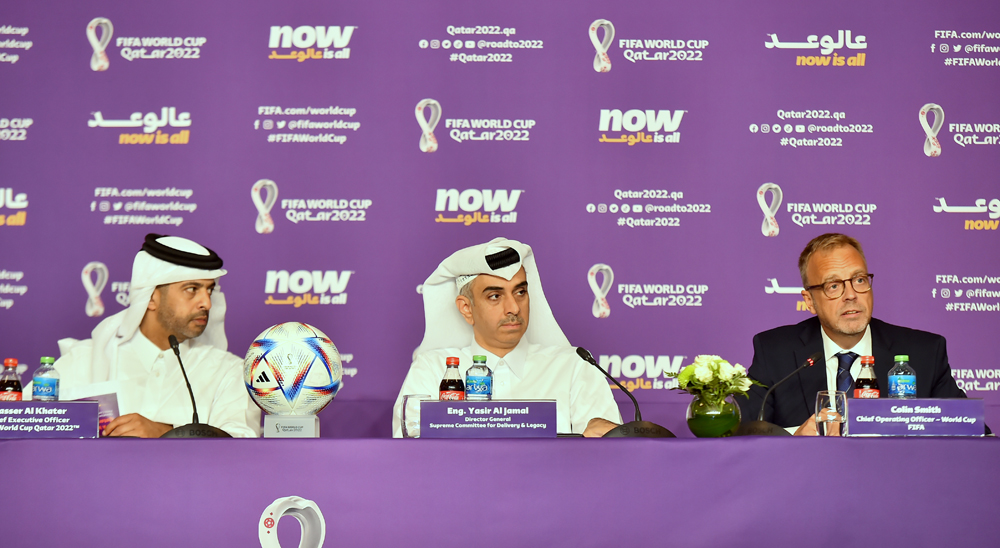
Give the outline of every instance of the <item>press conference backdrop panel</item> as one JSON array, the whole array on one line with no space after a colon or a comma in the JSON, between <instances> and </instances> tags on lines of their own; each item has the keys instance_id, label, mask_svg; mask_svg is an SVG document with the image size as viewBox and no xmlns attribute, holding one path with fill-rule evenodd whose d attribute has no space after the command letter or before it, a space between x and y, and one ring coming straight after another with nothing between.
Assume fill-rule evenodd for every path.
<instances>
[{"instance_id":1,"label":"press conference backdrop panel","mask_svg":"<svg viewBox=\"0 0 1000 548\"><path fill-rule=\"evenodd\" d=\"M921 2L648 2L300 2L292 6L271 2L6 2L0 9L0 352L35 367L41 355L58 355L57 338L86 338L97 323L127 306L132 257L148 232L190 237L220 252L230 273L219 283L228 300L229 350L242 356L257 333L280 321L307 321L329 334L345 357L345 388L322 416L346 418L326 435L387 436L389 411L424 329L419 285L441 260L458 248L503 236L532 244L547 297L570 341L588 348L651 409L685 403L666 374L707 353L749 366L755 332L806 319L796 259L807 240L826 231L846 232L863 242L874 281L876 318L946 335L953 374L969 395L987 400L987 421L998 422L1000 291L1000 101L1000 6L989 1Z\"/></svg>"}]
</instances>

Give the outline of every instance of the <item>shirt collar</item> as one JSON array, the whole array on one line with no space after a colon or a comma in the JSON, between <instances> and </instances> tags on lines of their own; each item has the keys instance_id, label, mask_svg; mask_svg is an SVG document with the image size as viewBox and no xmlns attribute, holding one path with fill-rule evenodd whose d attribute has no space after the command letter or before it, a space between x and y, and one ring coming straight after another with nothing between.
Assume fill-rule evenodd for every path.
<instances>
[{"instance_id":1,"label":"shirt collar","mask_svg":"<svg viewBox=\"0 0 1000 548\"><path fill-rule=\"evenodd\" d=\"M837 354L847 351L856 353L859 357L872 355L872 339L870 323L866 328L865 332L862 337L856 345L849 349L843 349L828 336L823 328L820 329L823 343L825 359L828 364L830 360L839 361L836 357Z\"/></svg>"},{"instance_id":2,"label":"shirt collar","mask_svg":"<svg viewBox=\"0 0 1000 548\"><path fill-rule=\"evenodd\" d=\"M138 329L132 340L134 351L144 369L151 371L153 365L161 355L172 354L172 349L162 350L153 343ZM186 340L179 344L179 349L182 355L186 354L189 344L189 340Z\"/></svg>"},{"instance_id":3,"label":"shirt collar","mask_svg":"<svg viewBox=\"0 0 1000 548\"><path fill-rule=\"evenodd\" d=\"M472 355L485 355L487 358L487 365L491 370L495 371L498 363L502 360L511 370L518 379L522 378L525 371L527 356L527 348L528 344L523 336L517 346L511 351L501 358L483 348L473 339L470 348Z\"/></svg>"}]
</instances>

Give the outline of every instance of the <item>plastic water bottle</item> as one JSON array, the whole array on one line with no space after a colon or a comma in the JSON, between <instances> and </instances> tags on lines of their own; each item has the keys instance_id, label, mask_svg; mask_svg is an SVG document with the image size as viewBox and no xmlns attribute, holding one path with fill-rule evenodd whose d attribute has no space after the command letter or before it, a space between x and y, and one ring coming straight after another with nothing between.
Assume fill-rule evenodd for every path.
<instances>
[{"instance_id":1,"label":"plastic water bottle","mask_svg":"<svg viewBox=\"0 0 1000 548\"><path fill-rule=\"evenodd\" d=\"M40 360L41 365L34 373L33 380L32 399L35 401L47 402L59 400L59 375L54 366L55 359L52 357L42 357Z\"/></svg>"},{"instance_id":2,"label":"plastic water bottle","mask_svg":"<svg viewBox=\"0 0 1000 548\"><path fill-rule=\"evenodd\" d=\"M889 391L888 398L907 399L912 399L916 398L916 378L914 370L909 365L909 359L908 355L896 355L894 359L894 367L889 371L888 376Z\"/></svg>"},{"instance_id":3,"label":"plastic water bottle","mask_svg":"<svg viewBox=\"0 0 1000 548\"><path fill-rule=\"evenodd\" d=\"M473 357L473 366L468 369L466 373L465 386L465 399L471 401L489 401L492 397L492 386L493 374L486 364L487 360L487 356L477 355Z\"/></svg>"}]
</instances>

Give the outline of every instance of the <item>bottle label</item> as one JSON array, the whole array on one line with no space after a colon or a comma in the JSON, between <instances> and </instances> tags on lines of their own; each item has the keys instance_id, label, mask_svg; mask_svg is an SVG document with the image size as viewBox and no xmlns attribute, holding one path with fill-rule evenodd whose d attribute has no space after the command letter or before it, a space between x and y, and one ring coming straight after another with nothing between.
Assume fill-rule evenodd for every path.
<instances>
[{"instance_id":1,"label":"bottle label","mask_svg":"<svg viewBox=\"0 0 1000 548\"><path fill-rule=\"evenodd\" d=\"M58 389L59 379L47 377L35 377L33 380L32 399L38 399L42 398L51 399L58 399Z\"/></svg>"},{"instance_id":2,"label":"bottle label","mask_svg":"<svg viewBox=\"0 0 1000 548\"><path fill-rule=\"evenodd\" d=\"M15 392L11 391L4 391L0 393L0 401L22 401L22 392L20 391Z\"/></svg>"},{"instance_id":3,"label":"bottle label","mask_svg":"<svg viewBox=\"0 0 1000 548\"><path fill-rule=\"evenodd\" d=\"M899 398L902 397L910 398L916 396L916 377L913 375L890 375L888 379L889 383L889 393L891 397Z\"/></svg>"},{"instance_id":4,"label":"bottle label","mask_svg":"<svg viewBox=\"0 0 1000 548\"><path fill-rule=\"evenodd\" d=\"M462 391L439 391L439 401L460 401L465 399L465 393Z\"/></svg>"},{"instance_id":5,"label":"bottle label","mask_svg":"<svg viewBox=\"0 0 1000 548\"><path fill-rule=\"evenodd\" d=\"M859 399L878 399L880 396L880 390L871 388L856 388L854 392L854 398Z\"/></svg>"},{"instance_id":6,"label":"bottle label","mask_svg":"<svg viewBox=\"0 0 1000 548\"><path fill-rule=\"evenodd\" d=\"M475 397L490 396L492 393L492 378L488 376L467 376L465 383L467 396L477 396Z\"/></svg>"}]
</instances>

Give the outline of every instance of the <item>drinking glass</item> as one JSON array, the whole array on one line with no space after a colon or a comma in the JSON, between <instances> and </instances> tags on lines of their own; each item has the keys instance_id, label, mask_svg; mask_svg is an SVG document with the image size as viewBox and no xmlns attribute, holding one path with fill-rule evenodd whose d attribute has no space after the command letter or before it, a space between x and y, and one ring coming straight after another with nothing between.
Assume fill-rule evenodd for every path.
<instances>
[{"instance_id":1,"label":"drinking glass","mask_svg":"<svg viewBox=\"0 0 1000 548\"><path fill-rule=\"evenodd\" d=\"M818 436L840 436L846 434L847 410L847 394L843 391L819 391L816 396L815 417Z\"/></svg>"},{"instance_id":2,"label":"drinking glass","mask_svg":"<svg viewBox=\"0 0 1000 548\"><path fill-rule=\"evenodd\" d=\"M431 395L418 394L416 395L404 395L402 403L402 432L403 438L420 438L420 407L421 401L427 400L431 400Z\"/></svg>"}]
</instances>

